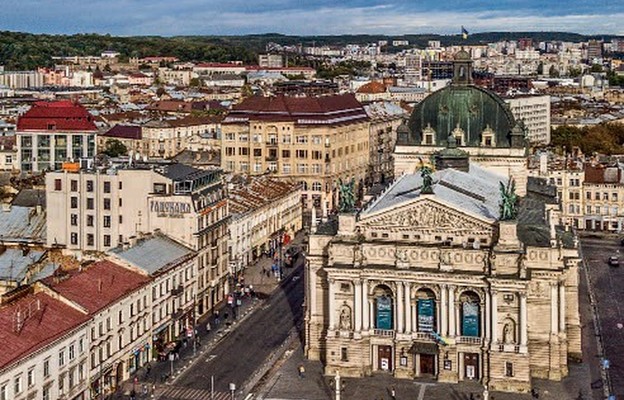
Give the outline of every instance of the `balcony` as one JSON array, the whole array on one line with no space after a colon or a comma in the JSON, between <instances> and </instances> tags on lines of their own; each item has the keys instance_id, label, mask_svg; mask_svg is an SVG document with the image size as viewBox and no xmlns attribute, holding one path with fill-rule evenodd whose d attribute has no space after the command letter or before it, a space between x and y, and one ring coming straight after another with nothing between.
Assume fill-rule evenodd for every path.
<instances>
[{"instance_id":1,"label":"balcony","mask_svg":"<svg viewBox=\"0 0 624 400\"><path fill-rule=\"evenodd\" d=\"M416 340L426 341L430 341L434 342L437 341L435 335L429 332L416 332L415 336L416 338Z\"/></svg>"},{"instance_id":2,"label":"balcony","mask_svg":"<svg viewBox=\"0 0 624 400\"><path fill-rule=\"evenodd\" d=\"M278 146L278 141L276 140L268 140L266 143L267 146Z\"/></svg>"},{"instance_id":3,"label":"balcony","mask_svg":"<svg viewBox=\"0 0 624 400\"><path fill-rule=\"evenodd\" d=\"M171 316L172 320L177 320L181 318L184 314L184 310L182 308L178 308L175 312L173 312Z\"/></svg>"},{"instance_id":4,"label":"balcony","mask_svg":"<svg viewBox=\"0 0 624 400\"><path fill-rule=\"evenodd\" d=\"M459 336L457 339L457 343L459 344L476 345L481 345L483 340L479 337L473 336Z\"/></svg>"},{"instance_id":5,"label":"balcony","mask_svg":"<svg viewBox=\"0 0 624 400\"><path fill-rule=\"evenodd\" d=\"M173 296L178 296L184 292L184 288L183 285L179 285L173 288L172 287L171 294Z\"/></svg>"},{"instance_id":6,"label":"balcony","mask_svg":"<svg viewBox=\"0 0 624 400\"><path fill-rule=\"evenodd\" d=\"M373 334L375 336L379 336L383 337L394 338L395 334L395 331L393 330L379 329L374 329Z\"/></svg>"}]
</instances>

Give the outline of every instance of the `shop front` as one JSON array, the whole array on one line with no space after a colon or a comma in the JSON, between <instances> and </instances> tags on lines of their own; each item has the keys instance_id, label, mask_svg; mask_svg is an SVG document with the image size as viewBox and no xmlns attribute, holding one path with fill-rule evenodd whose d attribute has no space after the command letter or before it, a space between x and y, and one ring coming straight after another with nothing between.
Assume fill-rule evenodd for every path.
<instances>
[{"instance_id":1,"label":"shop front","mask_svg":"<svg viewBox=\"0 0 624 400\"><path fill-rule=\"evenodd\" d=\"M423 342L414 342L409 351L409 353L413 355L414 375L417 377L436 377L438 369L438 347L435 343Z\"/></svg>"},{"instance_id":2,"label":"shop front","mask_svg":"<svg viewBox=\"0 0 624 400\"><path fill-rule=\"evenodd\" d=\"M107 366L102 366L99 372L93 378L90 385L90 395L91 399L95 399L100 398L106 396L114 391L116 386L115 384L116 382L113 378L113 368L112 364Z\"/></svg>"},{"instance_id":3,"label":"shop front","mask_svg":"<svg viewBox=\"0 0 624 400\"><path fill-rule=\"evenodd\" d=\"M152 359L157 360L162 360L166 359L166 346L171 340L169 324L165 324L153 330L152 337Z\"/></svg>"},{"instance_id":4,"label":"shop front","mask_svg":"<svg viewBox=\"0 0 624 400\"><path fill-rule=\"evenodd\" d=\"M147 363L150 359L150 352L151 346L147 342L143 344L134 348L130 354L127 359L127 369L129 374L131 374L140 368Z\"/></svg>"}]
</instances>

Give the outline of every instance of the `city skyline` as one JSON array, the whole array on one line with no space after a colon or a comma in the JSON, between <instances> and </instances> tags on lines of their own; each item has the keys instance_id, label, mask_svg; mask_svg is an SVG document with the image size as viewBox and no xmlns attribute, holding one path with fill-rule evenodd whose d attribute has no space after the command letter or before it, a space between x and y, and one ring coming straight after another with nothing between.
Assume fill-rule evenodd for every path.
<instances>
[{"instance_id":1,"label":"city skyline","mask_svg":"<svg viewBox=\"0 0 624 400\"><path fill-rule=\"evenodd\" d=\"M274 32L293 35L346 34L385 34L392 35L432 33L437 34L459 34L462 24L471 32L504 31L560 31L587 34L624 34L624 27L617 23L624 18L624 6L616 1L602 0L591 4L582 0L572 0L564 4L531 0L513 2L508 0L495 2L490 0L483 2L453 0L444 4L429 0L416 3L405 0L384 1L372 0L349 0L339 3L322 0L315 0L303 3L295 0L272 0L254 4L244 1L217 2L213 0L181 0L174 2L159 0L152 1L148 6L136 0L120 0L83 2L76 0L9 0L0 16L0 24L4 30L55 34L96 33L126 36L141 35L173 36L178 35L231 35ZM210 25L215 19L219 25Z\"/></svg>"}]
</instances>

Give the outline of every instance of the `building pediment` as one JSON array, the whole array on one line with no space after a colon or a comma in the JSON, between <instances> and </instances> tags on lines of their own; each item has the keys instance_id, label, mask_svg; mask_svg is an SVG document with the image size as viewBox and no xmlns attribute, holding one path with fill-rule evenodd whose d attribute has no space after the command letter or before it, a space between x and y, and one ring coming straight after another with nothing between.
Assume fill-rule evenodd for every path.
<instances>
[{"instance_id":1,"label":"building pediment","mask_svg":"<svg viewBox=\"0 0 624 400\"><path fill-rule=\"evenodd\" d=\"M420 237L410 237L411 241L421 239L425 241L429 235L431 240L435 240L434 236L444 236L442 240L452 237L455 243L463 242L470 237L477 239L486 235L490 240L495 228L495 220L488 220L471 215L431 197L420 197L412 201L389 209L383 210L379 213L367 215L358 222L361 231L368 237L376 238L385 231L389 233L396 232L418 235ZM394 238L400 240L403 236Z\"/></svg>"}]
</instances>

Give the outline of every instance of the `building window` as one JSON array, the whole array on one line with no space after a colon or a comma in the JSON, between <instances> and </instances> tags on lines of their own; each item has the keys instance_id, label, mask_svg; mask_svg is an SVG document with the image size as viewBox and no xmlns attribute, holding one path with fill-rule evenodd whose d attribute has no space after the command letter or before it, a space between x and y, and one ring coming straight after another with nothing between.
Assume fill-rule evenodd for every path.
<instances>
[{"instance_id":1,"label":"building window","mask_svg":"<svg viewBox=\"0 0 624 400\"><path fill-rule=\"evenodd\" d=\"M103 184L103 192L106 193L110 193L111 191L111 185L109 181L105 181Z\"/></svg>"},{"instance_id":2,"label":"building window","mask_svg":"<svg viewBox=\"0 0 624 400\"><path fill-rule=\"evenodd\" d=\"M21 376L17 376L14 380L14 393L17 394L21 393L22 389L22 378Z\"/></svg>"},{"instance_id":3,"label":"building window","mask_svg":"<svg viewBox=\"0 0 624 400\"><path fill-rule=\"evenodd\" d=\"M122 224L123 222L123 216L121 215L120 214L118 218L119 224Z\"/></svg>"},{"instance_id":4,"label":"building window","mask_svg":"<svg viewBox=\"0 0 624 400\"><path fill-rule=\"evenodd\" d=\"M348 354L347 349L346 347L342 347L341 350L341 361L346 362L348 361Z\"/></svg>"},{"instance_id":5,"label":"building window","mask_svg":"<svg viewBox=\"0 0 624 400\"><path fill-rule=\"evenodd\" d=\"M78 243L78 234L75 232L71 232L70 237L70 243L73 245L77 245Z\"/></svg>"},{"instance_id":6,"label":"building window","mask_svg":"<svg viewBox=\"0 0 624 400\"><path fill-rule=\"evenodd\" d=\"M51 400L50 393L50 389L51 385L46 385L42 390L42 400ZM1 392L0 393L0 399L2 399Z\"/></svg>"},{"instance_id":7,"label":"building window","mask_svg":"<svg viewBox=\"0 0 624 400\"><path fill-rule=\"evenodd\" d=\"M120 180L118 184L118 189L121 190L122 190L123 186L122 182Z\"/></svg>"},{"instance_id":8,"label":"building window","mask_svg":"<svg viewBox=\"0 0 624 400\"><path fill-rule=\"evenodd\" d=\"M32 367L28 370L27 375L27 386L30 387L34 386L35 382L35 378L34 367Z\"/></svg>"},{"instance_id":9,"label":"building window","mask_svg":"<svg viewBox=\"0 0 624 400\"><path fill-rule=\"evenodd\" d=\"M94 244L94 235L92 234L87 234L87 245L89 246L93 246Z\"/></svg>"},{"instance_id":10,"label":"building window","mask_svg":"<svg viewBox=\"0 0 624 400\"><path fill-rule=\"evenodd\" d=\"M87 215L86 221L86 225L90 227L93 227L94 225L94 216L92 215Z\"/></svg>"},{"instance_id":11,"label":"building window","mask_svg":"<svg viewBox=\"0 0 624 400\"><path fill-rule=\"evenodd\" d=\"M59 367L60 367L64 366L65 362L65 350L63 347L59 352L58 359L58 363Z\"/></svg>"},{"instance_id":12,"label":"building window","mask_svg":"<svg viewBox=\"0 0 624 400\"><path fill-rule=\"evenodd\" d=\"M106 227L110 227L111 225L111 216L107 215L106 214L103 218L103 226Z\"/></svg>"},{"instance_id":13,"label":"building window","mask_svg":"<svg viewBox=\"0 0 624 400\"><path fill-rule=\"evenodd\" d=\"M73 343L69 346L68 351L68 356L70 361L74 359L75 357L75 344Z\"/></svg>"},{"instance_id":14,"label":"building window","mask_svg":"<svg viewBox=\"0 0 624 400\"><path fill-rule=\"evenodd\" d=\"M71 208L74 209L78 208L78 198L76 197L71 197L70 200Z\"/></svg>"},{"instance_id":15,"label":"building window","mask_svg":"<svg viewBox=\"0 0 624 400\"><path fill-rule=\"evenodd\" d=\"M2 383L4 384L0 385L0 400L8 400L8 383Z\"/></svg>"},{"instance_id":16,"label":"building window","mask_svg":"<svg viewBox=\"0 0 624 400\"><path fill-rule=\"evenodd\" d=\"M87 198L86 208L89 210L93 210L94 208L94 199L92 198Z\"/></svg>"},{"instance_id":17,"label":"building window","mask_svg":"<svg viewBox=\"0 0 624 400\"><path fill-rule=\"evenodd\" d=\"M50 359L48 358L44 360L43 367L43 374L44 378L46 378L50 376Z\"/></svg>"},{"instance_id":18,"label":"building window","mask_svg":"<svg viewBox=\"0 0 624 400\"><path fill-rule=\"evenodd\" d=\"M290 158L290 150L282 150L282 158Z\"/></svg>"},{"instance_id":19,"label":"building window","mask_svg":"<svg viewBox=\"0 0 624 400\"><path fill-rule=\"evenodd\" d=\"M111 199L109 198L104 198L103 201L103 206L104 210L110 210L111 208Z\"/></svg>"},{"instance_id":20,"label":"building window","mask_svg":"<svg viewBox=\"0 0 624 400\"><path fill-rule=\"evenodd\" d=\"M55 179L54 182L55 191L61 191L62 189L62 183L61 179Z\"/></svg>"},{"instance_id":21,"label":"building window","mask_svg":"<svg viewBox=\"0 0 624 400\"><path fill-rule=\"evenodd\" d=\"M84 337L81 337L79 341L79 352L82 354L84 352L85 348L85 341Z\"/></svg>"},{"instance_id":22,"label":"building window","mask_svg":"<svg viewBox=\"0 0 624 400\"><path fill-rule=\"evenodd\" d=\"M86 183L86 188L87 192L93 192L94 186L94 184L92 180L87 180Z\"/></svg>"},{"instance_id":23,"label":"building window","mask_svg":"<svg viewBox=\"0 0 624 400\"><path fill-rule=\"evenodd\" d=\"M71 225L73 226L77 226L78 224L78 215L76 214L72 214L70 215Z\"/></svg>"},{"instance_id":24,"label":"building window","mask_svg":"<svg viewBox=\"0 0 624 400\"><path fill-rule=\"evenodd\" d=\"M506 361L508 362L505 362L505 376L508 377L514 377L513 364L514 363Z\"/></svg>"}]
</instances>

